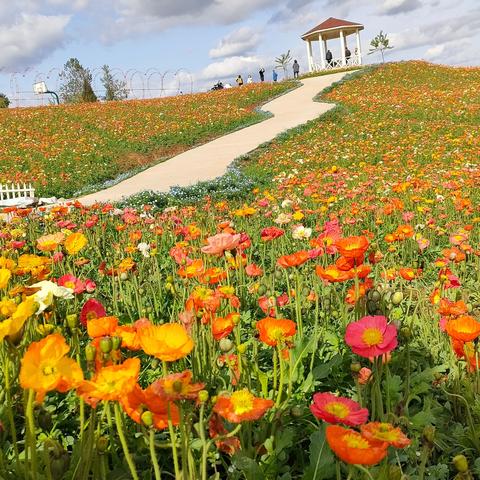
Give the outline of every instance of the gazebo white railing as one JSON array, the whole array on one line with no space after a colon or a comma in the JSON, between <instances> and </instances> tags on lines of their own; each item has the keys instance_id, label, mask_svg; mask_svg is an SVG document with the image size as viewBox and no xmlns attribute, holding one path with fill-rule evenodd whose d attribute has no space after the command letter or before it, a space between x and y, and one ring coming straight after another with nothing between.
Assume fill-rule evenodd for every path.
<instances>
[{"instance_id":1,"label":"gazebo white railing","mask_svg":"<svg viewBox=\"0 0 480 480\"><path fill-rule=\"evenodd\" d=\"M352 67L361 65L361 58L355 55L348 59L347 58L344 66L342 63L342 59L334 59L330 62L326 61L324 67L320 64L314 62L312 65L312 71L334 70L344 68Z\"/></svg>"}]
</instances>

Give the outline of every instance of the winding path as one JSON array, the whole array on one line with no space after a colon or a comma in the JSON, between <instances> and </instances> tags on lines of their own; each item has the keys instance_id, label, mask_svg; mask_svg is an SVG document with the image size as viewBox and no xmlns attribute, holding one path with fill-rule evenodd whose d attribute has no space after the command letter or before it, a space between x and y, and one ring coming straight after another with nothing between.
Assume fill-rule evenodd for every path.
<instances>
[{"instance_id":1,"label":"winding path","mask_svg":"<svg viewBox=\"0 0 480 480\"><path fill-rule=\"evenodd\" d=\"M189 186L201 181L211 180L224 174L228 166L237 158L250 152L262 144L273 139L282 132L305 123L330 110L335 105L313 101L314 97L325 88L345 76L345 72L303 79L300 87L265 104L262 109L274 115L269 119L218 138L205 144L184 152L168 160L151 167L111 187L80 198L80 202L87 205L97 202L106 202L117 201L134 194L147 190L166 192L173 186Z\"/></svg>"}]
</instances>

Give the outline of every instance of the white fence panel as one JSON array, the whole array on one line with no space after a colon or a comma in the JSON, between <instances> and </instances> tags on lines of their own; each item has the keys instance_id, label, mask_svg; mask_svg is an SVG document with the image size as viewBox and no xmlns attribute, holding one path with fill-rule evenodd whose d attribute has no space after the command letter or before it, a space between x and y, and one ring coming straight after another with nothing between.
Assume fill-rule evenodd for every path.
<instances>
[{"instance_id":1,"label":"white fence panel","mask_svg":"<svg viewBox=\"0 0 480 480\"><path fill-rule=\"evenodd\" d=\"M0 184L0 206L8 206L27 205L33 203L35 195L35 189L29 184L10 183L8 184Z\"/></svg>"}]
</instances>

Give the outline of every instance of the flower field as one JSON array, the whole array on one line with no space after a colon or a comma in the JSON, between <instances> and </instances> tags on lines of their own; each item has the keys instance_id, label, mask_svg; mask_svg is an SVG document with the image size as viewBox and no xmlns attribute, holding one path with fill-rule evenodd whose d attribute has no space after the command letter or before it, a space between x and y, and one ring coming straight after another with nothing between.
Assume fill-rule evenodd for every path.
<instances>
[{"instance_id":1,"label":"flower field","mask_svg":"<svg viewBox=\"0 0 480 480\"><path fill-rule=\"evenodd\" d=\"M269 99L293 87L291 82L286 83L248 85L240 91L235 89L150 100L143 100L2 110L0 116L0 182L32 182L41 196L53 196L69 198L77 192L115 178L119 175L144 168L199 144L259 120L264 116L254 109Z\"/></svg>"},{"instance_id":2,"label":"flower field","mask_svg":"<svg viewBox=\"0 0 480 480\"><path fill-rule=\"evenodd\" d=\"M0 233L0 357L2 377L0 416L0 478L63 479L396 480L469 480L480 477L480 230L480 123L480 69L454 69L416 61L371 68L332 88L324 97L340 105L323 117L277 139L242 162L243 171L262 184L244 198L173 205L159 210L150 205L121 209L111 205L85 207L76 203L47 210L5 210Z\"/></svg>"}]
</instances>

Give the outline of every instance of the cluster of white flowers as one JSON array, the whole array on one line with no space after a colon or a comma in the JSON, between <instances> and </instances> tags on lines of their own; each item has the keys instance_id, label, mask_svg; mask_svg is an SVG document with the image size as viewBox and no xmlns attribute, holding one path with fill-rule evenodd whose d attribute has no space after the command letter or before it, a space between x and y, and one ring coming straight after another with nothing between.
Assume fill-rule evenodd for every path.
<instances>
[{"instance_id":1,"label":"cluster of white flowers","mask_svg":"<svg viewBox=\"0 0 480 480\"><path fill-rule=\"evenodd\" d=\"M302 225L298 225L294 227L293 226L292 235L293 238L298 240L302 240L310 238L312 234L312 229L307 227L305 227Z\"/></svg>"},{"instance_id":2,"label":"cluster of white flowers","mask_svg":"<svg viewBox=\"0 0 480 480\"><path fill-rule=\"evenodd\" d=\"M150 246L149 244L145 242L142 242L137 245L137 249L145 258L149 258L150 256Z\"/></svg>"}]
</instances>

